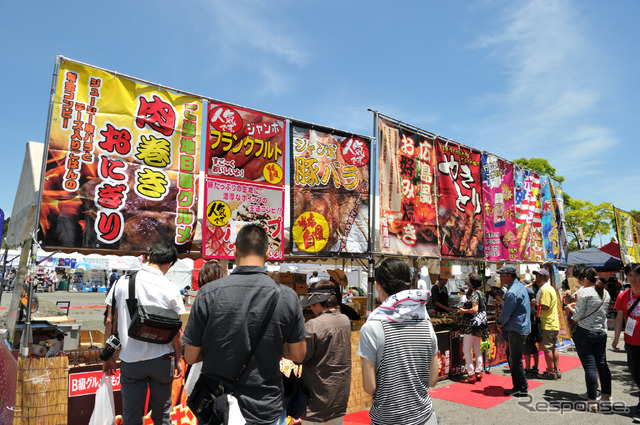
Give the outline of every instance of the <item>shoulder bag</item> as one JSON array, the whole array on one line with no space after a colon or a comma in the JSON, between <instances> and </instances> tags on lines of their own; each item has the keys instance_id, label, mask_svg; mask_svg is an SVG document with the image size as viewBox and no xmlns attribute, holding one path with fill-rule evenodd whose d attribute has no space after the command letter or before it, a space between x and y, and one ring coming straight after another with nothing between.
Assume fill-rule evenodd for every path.
<instances>
[{"instance_id":1,"label":"shoulder bag","mask_svg":"<svg viewBox=\"0 0 640 425\"><path fill-rule=\"evenodd\" d=\"M128 299L126 301L131 318L131 322L128 331L128 336L133 339L150 343L161 344L166 344L172 341L175 336L182 326L182 322L178 314L173 310L156 306L140 305L135 295L135 280L137 273L134 273L129 279Z\"/></svg>"},{"instance_id":2,"label":"shoulder bag","mask_svg":"<svg viewBox=\"0 0 640 425\"><path fill-rule=\"evenodd\" d=\"M229 388L225 388L222 383L211 378L208 378L201 374L192 391L187 401L187 405L201 424L217 425L224 423L224 420L218 412L218 408L225 409L215 401L220 399L223 394L233 395L235 389ZM255 351L265 332L267 324L270 322L278 302L280 295L280 284L275 283L276 287L274 295L272 297L271 302L256 338L234 384L237 386L247 367Z\"/></svg>"}]
</instances>

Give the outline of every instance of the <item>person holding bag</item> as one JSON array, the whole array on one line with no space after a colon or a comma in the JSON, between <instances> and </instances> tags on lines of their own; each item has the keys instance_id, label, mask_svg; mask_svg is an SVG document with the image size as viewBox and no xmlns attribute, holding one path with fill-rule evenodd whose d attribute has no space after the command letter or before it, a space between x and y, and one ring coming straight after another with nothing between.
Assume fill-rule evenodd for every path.
<instances>
[{"instance_id":1,"label":"person holding bag","mask_svg":"<svg viewBox=\"0 0 640 425\"><path fill-rule=\"evenodd\" d=\"M607 403L610 399L612 386L611 381L611 373L606 360L607 325L607 313L610 297L609 293L605 289L604 282L598 278L595 268L587 267L580 272L579 279L582 287L577 294L577 299L574 310L570 305L564 309L571 315L570 322L577 323L577 328L573 336L574 343L585 372L585 380L587 388L588 407L591 412L598 412L597 391L599 374L601 385L601 401Z\"/></svg>"},{"instance_id":2,"label":"person holding bag","mask_svg":"<svg viewBox=\"0 0 640 425\"><path fill-rule=\"evenodd\" d=\"M463 314L462 319L461 329L463 336L463 350L465 359L467 375L462 382L467 383L474 383L481 380L483 375L483 358L481 348L481 344L482 340L488 338L488 326L485 306L483 296L479 289L482 287L482 277L475 273L471 273L466 277L465 282L468 287L467 296L467 300L463 306L455 312ZM472 351L476 358L474 367Z\"/></svg>"}]
</instances>

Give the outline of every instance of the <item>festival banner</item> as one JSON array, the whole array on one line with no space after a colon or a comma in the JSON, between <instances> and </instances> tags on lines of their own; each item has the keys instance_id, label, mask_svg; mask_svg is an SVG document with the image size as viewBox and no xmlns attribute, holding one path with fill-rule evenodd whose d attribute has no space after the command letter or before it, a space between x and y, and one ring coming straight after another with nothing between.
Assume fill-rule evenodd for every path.
<instances>
[{"instance_id":1,"label":"festival banner","mask_svg":"<svg viewBox=\"0 0 640 425\"><path fill-rule=\"evenodd\" d=\"M558 260L560 256L560 250L557 215L557 205L552 194L551 182L549 177L545 175L540 175L540 188L542 207L542 214L541 221L545 260L549 261L554 260Z\"/></svg>"},{"instance_id":2,"label":"festival banner","mask_svg":"<svg viewBox=\"0 0 640 425\"><path fill-rule=\"evenodd\" d=\"M173 241L181 252L190 251L196 223L199 163L199 144L203 105L200 99L180 94L107 71L61 58L50 122L46 170L43 182L39 240L48 248L54 247L116 251L147 251L158 242Z\"/></svg>"},{"instance_id":3,"label":"festival banner","mask_svg":"<svg viewBox=\"0 0 640 425\"><path fill-rule=\"evenodd\" d=\"M472 149L438 139L437 144L439 211L438 217L441 240L441 256L452 257L484 258L484 227L481 195L482 191L481 153Z\"/></svg>"},{"instance_id":4,"label":"festival banner","mask_svg":"<svg viewBox=\"0 0 640 425\"><path fill-rule=\"evenodd\" d=\"M369 207L369 188L371 139L326 129L312 128L306 124L293 122L291 128L292 164L291 170L292 206L291 225L292 243L291 252L297 254L331 255L340 254L361 256L369 253Z\"/></svg>"},{"instance_id":5,"label":"festival banner","mask_svg":"<svg viewBox=\"0 0 640 425\"><path fill-rule=\"evenodd\" d=\"M437 217L435 172L436 166L435 144L433 139L392 122L379 117L378 121L380 154L379 159L380 226L379 249L382 253L430 256L437 256L439 252L437 226Z\"/></svg>"},{"instance_id":6,"label":"festival banner","mask_svg":"<svg viewBox=\"0 0 640 425\"><path fill-rule=\"evenodd\" d=\"M284 188L264 183L252 183L229 179L215 178L205 178L205 209L203 223L203 258L234 258L235 240L238 232L245 224L259 222L267 231L269 237L268 260L284 260L283 244L284 218Z\"/></svg>"},{"instance_id":7,"label":"festival banner","mask_svg":"<svg viewBox=\"0 0 640 425\"><path fill-rule=\"evenodd\" d=\"M266 183L284 187L285 124L284 119L243 108L219 103L209 102L206 159L206 176L227 178Z\"/></svg>"},{"instance_id":8,"label":"festival banner","mask_svg":"<svg viewBox=\"0 0 640 425\"><path fill-rule=\"evenodd\" d=\"M540 196L540 181L537 174L519 167L515 165L515 191L516 201L515 201L518 248L518 254L521 261L525 261L540 262L544 261L544 251L542 233L542 212Z\"/></svg>"},{"instance_id":9,"label":"festival banner","mask_svg":"<svg viewBox=\"0 0 640 425\"><path fill-rule=\"evenodd\" d=\"M558 260L564 261L566 262L568 257L569 247L565 218L563 193L561 183L550 178L552 199L555 203L556 213L557 214L556 218L558 226L559 252Z\"/></svg>"},{"instance_id":10,"label":"festival banner","mask_svg":"<svg viewBox=\"0 0 640 425\"><path fill-rule=\"evenodd\" d=\"M516 232L514 186L514 169L513 164L503 160L492 154L482 153L482 182L484 206L485 244L485 259L489 261L500 261L504 260L515 261L519 260Z\"/></svg>"},{"instance_id":11,"label":"festival banner","mask_svg":"<svg viewBox=\"0 0 640 425\"><path fill-rule=\"evenodd\" d=\"M640 246L638 236L640 232L638 231L639 225L630 213L614 207L613 208L616 224L619 247L622 261L626 264L640 262Z\"/></svg>"}]
</instances>

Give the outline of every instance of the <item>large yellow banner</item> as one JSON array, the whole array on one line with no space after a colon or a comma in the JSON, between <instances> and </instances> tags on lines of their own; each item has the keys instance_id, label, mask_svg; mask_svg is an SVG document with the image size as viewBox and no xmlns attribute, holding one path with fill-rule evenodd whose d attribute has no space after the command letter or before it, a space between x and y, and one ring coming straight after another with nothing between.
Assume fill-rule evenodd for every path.
<instances>
[{"instance_id":1,"label":"large yellow banner","mask_svg":"<svg viewBox=\"0 0 640 425\"><path fill-rule=\"evenodd\" d=\"M199 163L199 145L203 106L201 99L172 92L157 86L146 84L106 71L61 58L50 125L49 144L40 219L40 237L46 246L127 251L147 251L158 241L174 242L181 251L190 251L196 224Z\"/></svg>"},{"instance_id":2,"label":"large yellow banner","mask_svg":"<svg viewBox=\"0 0 640 425\"><path fill-rule=\"evenodd\" d=\"M638 227L640 226L636 221L633 215L627 212L613 207L617 230L618 241L621 255L621 260L626 264L640 262L640 245L638 239Z\"/></svg>"}]
</instances>

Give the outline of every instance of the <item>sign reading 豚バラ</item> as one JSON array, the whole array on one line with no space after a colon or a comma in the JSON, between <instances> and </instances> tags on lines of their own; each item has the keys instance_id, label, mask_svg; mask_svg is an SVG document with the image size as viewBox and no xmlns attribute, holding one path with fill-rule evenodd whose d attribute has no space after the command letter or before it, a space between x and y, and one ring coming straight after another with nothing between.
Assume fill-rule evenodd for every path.
<instances>
[{"instance_id":1,"label":"sign reading \u8c5a\u30d0\u30e9","mask_svg":"<svg viewBox=\"0 0 640 425\"><path fill-rule=\"evenodd\" d=\"M378 132L380 144L379 172L380 178L380 225L379 248L381 252L389 253L438 256L438 236L435 188L436 184L436 153L433 139L385 119L378 118Z\"/></svg>"},{"instance_id":2,"label":"sign reading \u8c5a\u30d0\u30e9","mask_svg":"<svg viewBox=\"0 0 640 425\"><path fill-rule=\"evenodd\" d=\"M236 180L216 178L207 178L205 185L204 235L203 258L234 258L235 239L241 227L249 223L258 222L267 230L269 241L267 256L268 260L280 260L284 259L283 244L284 214L284 188L267 184L243 182Z\"/></svg>"},{"instance_id":3,"label":"sign reading \u8c5a\u30d0\u30e9","mask_svg":"<svg viewBox=\"0 0 640 425\"><path fill-rule=\"evenodd\" d=\"M481 153L448 141L438 140L437 146L439 210L438 218L441 241L441 255L450 257L484 258L484 230L482 200Z\"/></svg>"},{"instance_id":4,"label":"sign reading \u8c5a\u30d0\u30e9","mask_svg":"<svg viewBox=\"0 0 640 425\"><path fill-rule=\"evenodd\" d=\"M340 253L354 255L366 254L369 249L369 185L371 142L368 138L357 137L328 130L324 132L301 123L293 123L291 128L292 164L292 175L291 179L293 212L291 228L292 238L292 252L299 254L335 254Z\"/></svg>"},{"instance_id":5,"label":"sign reading \u8c5a\u30d0\u30e9","mask_svg":"<svg viewBox=\"0 0 640 425\"><path fill-rule=\"evenodd\" d=\"M40 240L49 247L83 248L128 251L148 251L156 242L172 240L180 251L189 251L196 225L200 127L202 118L202 104L200 99L179 94L106 71L61 58L51 119L40 216Z\"/></svg>"},{"instance_id":6,"label":"sign reading \u8c5a\u30d0\u30e9","mask_svg":"<svg viewBox=\"0 0 640 425\"><path fill-rule=\"evenodd\" d=\"M516 232L513 165L493 155L482 153L482 175L485 221L485 259L490 261L513 260L519 260Z\"/></svg>"}]
</instances>

